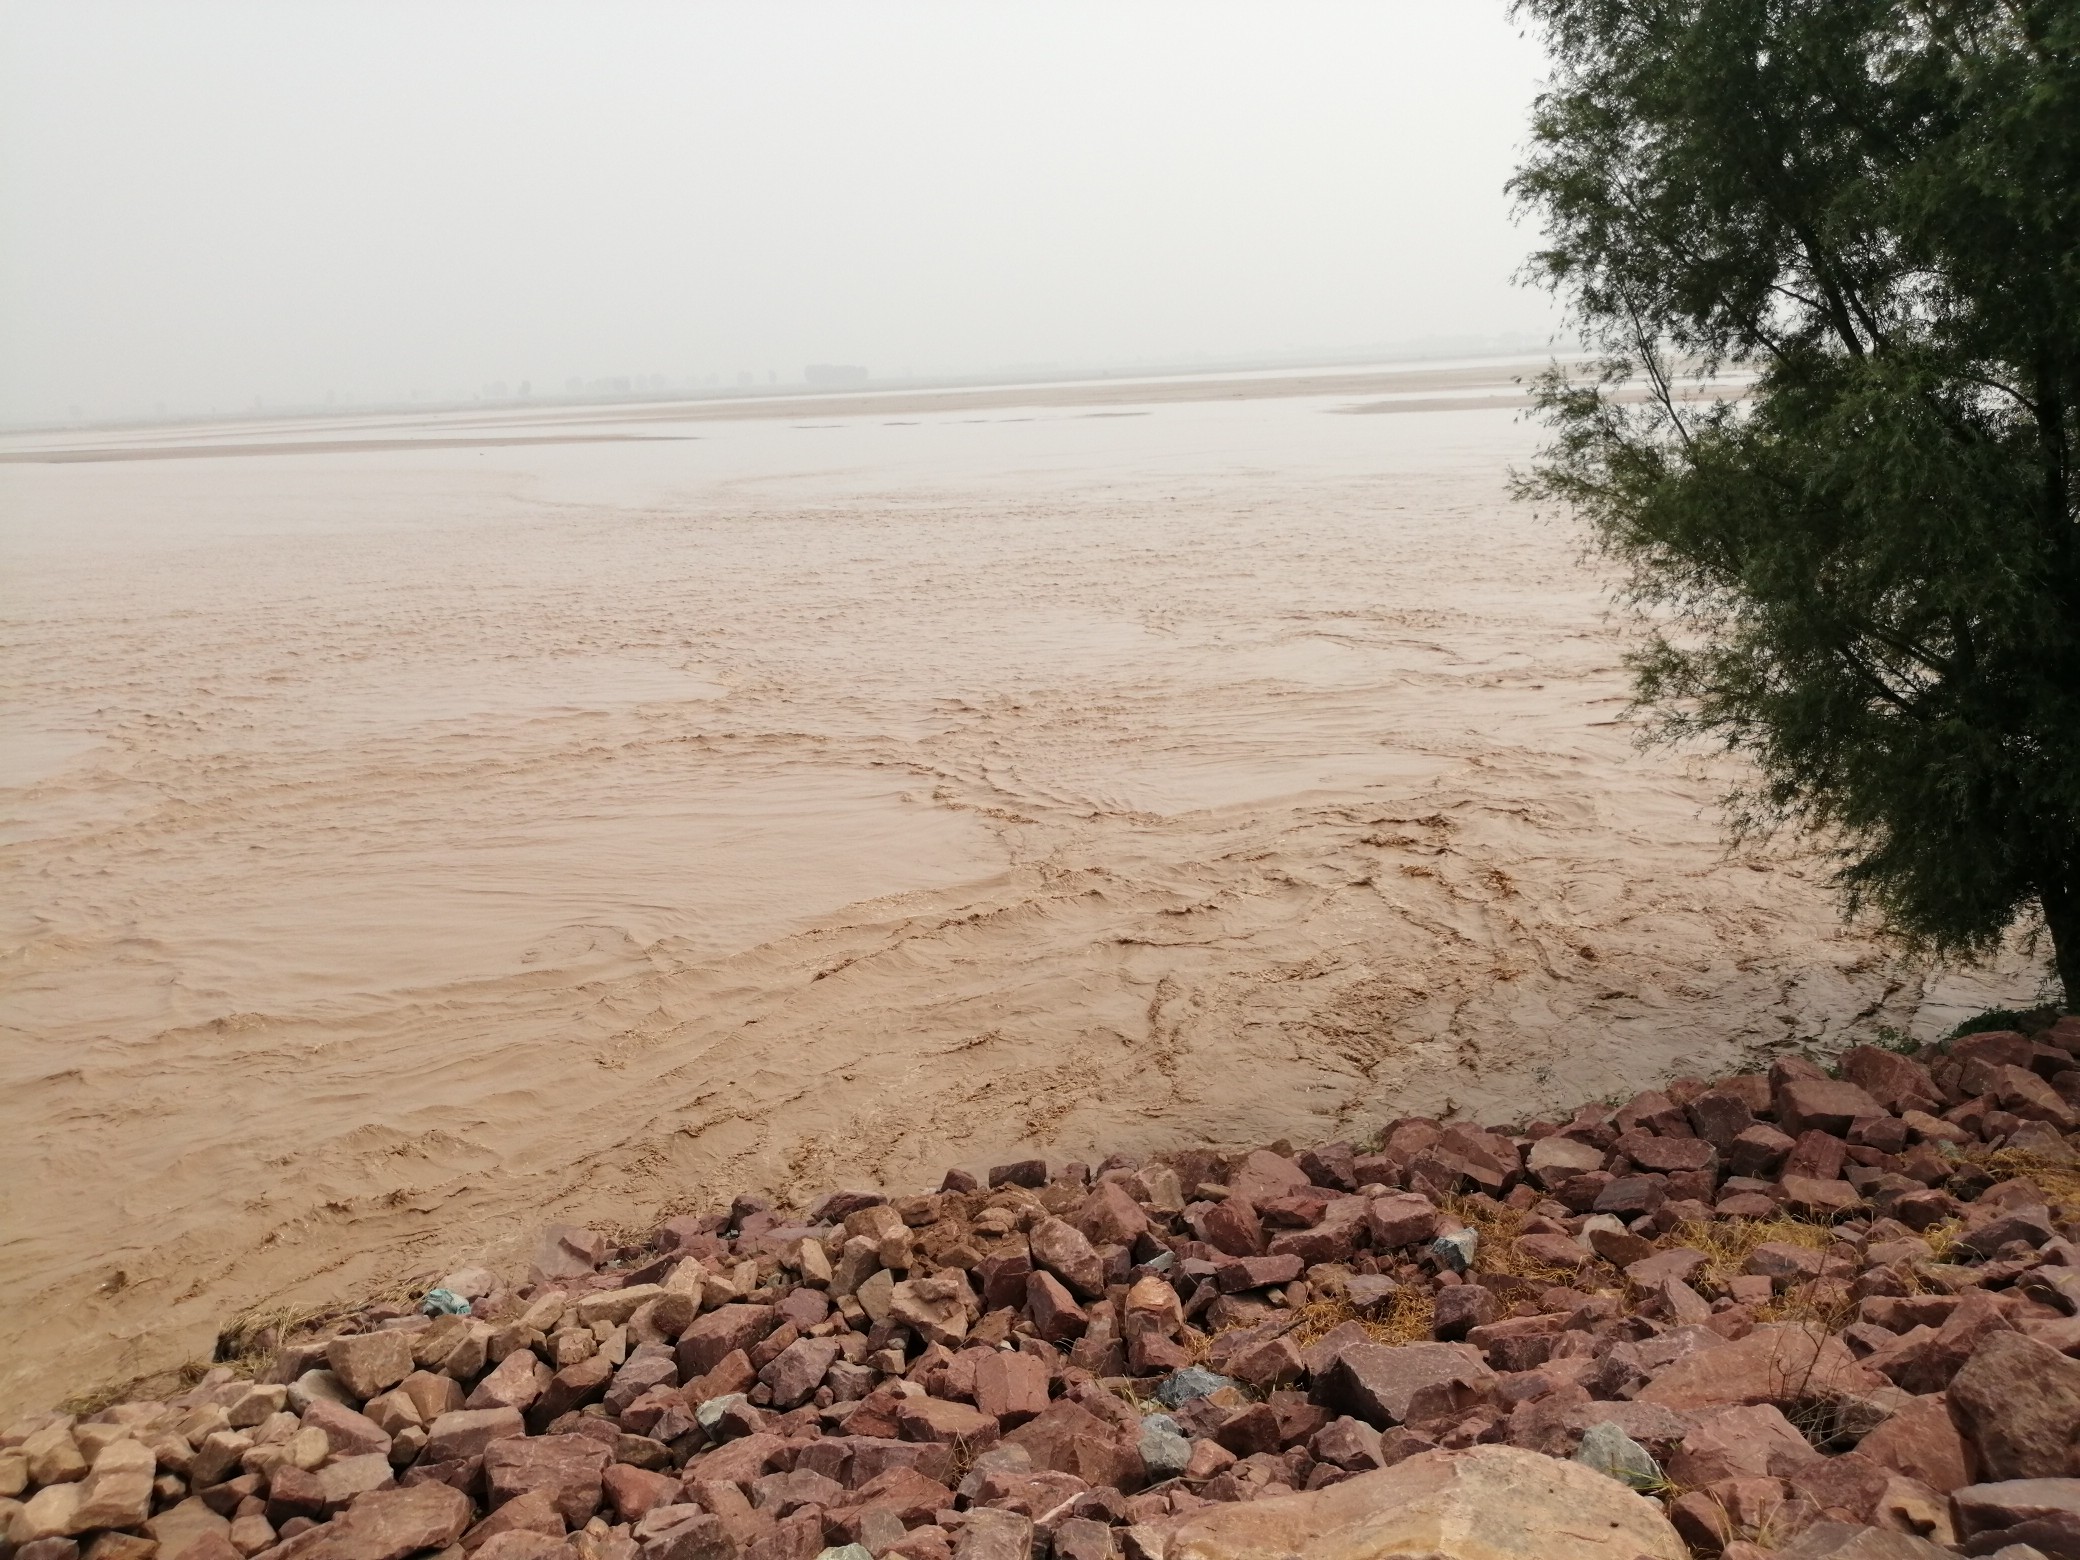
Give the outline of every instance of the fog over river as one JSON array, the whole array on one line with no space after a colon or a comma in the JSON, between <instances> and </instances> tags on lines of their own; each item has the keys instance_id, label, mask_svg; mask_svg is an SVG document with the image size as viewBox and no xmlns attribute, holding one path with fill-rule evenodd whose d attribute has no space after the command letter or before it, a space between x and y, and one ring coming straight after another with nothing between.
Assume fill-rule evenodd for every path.
<instances>
[{"instance_id":1,"label":"fog over river","mask_svg":"<svg viewBox=\"0 0 2080 1560\"><path fill-rule=\"evenodd\" d=\"M1727 858L1711 802L1723 777L1631 742L1618 634L1571 522L1512 504L1505 477L1539 442L1503 366L355 421L11 440L0 452L0 811L0 1410L207 1355L217 1327L245 1306L319 1300L515 1249L551 1217L623 1223L750 1189L933 1185L946 1164L1358 1134L1410 1112L1518 1117L1885 1023L1928 1034L2007 986L1899 973L1838 919L1812 868Z\"/></svg>"}]
</instances>

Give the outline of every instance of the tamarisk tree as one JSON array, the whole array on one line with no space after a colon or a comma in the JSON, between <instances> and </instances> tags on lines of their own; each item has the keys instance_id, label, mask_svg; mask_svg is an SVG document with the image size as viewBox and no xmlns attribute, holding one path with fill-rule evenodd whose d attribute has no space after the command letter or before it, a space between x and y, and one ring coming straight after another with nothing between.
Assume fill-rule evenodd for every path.
<instances>
[{"instance_id":1,"label":"tamarisk tree","mask_svg":"<svg viewBox=\"0 0 2080 1560\"><path fill-rule=\"evenodd\" d=\"M1924 950L1973 957L2039 914L2070 1003L2080 1003L2080 167L2080 5L2071 0L1515 0L1514 13L1542 30L1554 65L1512 191L1548 234L1528 270L1562 297L1601 358L1592 369L1549 370L1535 390L1555 437L1522 489L1573 507L1621 572L1642 631L1631 659L1637 695L1659 737L1708 740L1749 759L1754 779L1728 799L1736 836L1794 827L1832 851L1844 899Z\"/></svg>"}]
</instances>

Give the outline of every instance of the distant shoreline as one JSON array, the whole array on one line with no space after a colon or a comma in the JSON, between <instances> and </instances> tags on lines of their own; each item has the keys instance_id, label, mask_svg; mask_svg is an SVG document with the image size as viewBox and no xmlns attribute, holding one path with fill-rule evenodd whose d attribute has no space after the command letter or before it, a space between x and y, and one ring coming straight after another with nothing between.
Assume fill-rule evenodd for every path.
<instances>
[{"instance_id":1,"label":"distant shoreline","mask_svg":"<svg viewBox=\"0 0 2080 1560\"><path fill-rule=\"evenodd\" d=\"M1086 381L907 391L863 391L738 399L530 409L516 407L400 416L258 419L207 426L139 427L92 436L17 435L0 442L0 464L266 454L360 452L541 443L618 442L670 436L621 433L459 436L458 430L478 427L564 429L650 423L764 420L803 416L918 415L1031 407L1068 408L1339 396L1406 397L1349 409L1366 412L1476 410L1529 404L1518 382L1543 360L1510 360L1478 365L1337 372ZM423 429L428 436L368 437L375 432ZM339 438L313 438L330 427Z\"/></svg>"}]
</instances>

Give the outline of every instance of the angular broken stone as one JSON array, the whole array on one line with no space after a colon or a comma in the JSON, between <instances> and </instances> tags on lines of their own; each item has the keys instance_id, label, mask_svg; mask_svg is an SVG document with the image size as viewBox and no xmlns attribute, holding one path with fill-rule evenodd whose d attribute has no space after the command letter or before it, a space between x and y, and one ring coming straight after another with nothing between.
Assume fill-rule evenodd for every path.
<instances>
[{"instance_id":1,"label":"angular broken stone","mask_svg":"<svg viewBox=\"0 0 2080 1560\"><path fill-rule=\"evenodd\" d=\"M1574 1460L1636 1490L1650 1490L1665 1482L1662 1470L1651 1454L1616 1425L1606 1421L1591 1426L1584 1434Z\"/></svg>"},{"instance_id":2,"label":"angular broken stone","mask_svg":"<svg viewBox=\"0 0 2080 1560\"><path fill-rule=\"evenodd\" d=\"M1327 1386L1336 1405L1380 1428L1406 1420L1412 1399L1423 1389L1452 1382L1477 1389L1493 1379L1493 1373L1470 1344L1416 1343L1399 1346L1364 1343L1342 1350Z\"/></svg>"},{"instance_id":3,"label":"angular broken stone","mask_svg":"<svg viewBox=\"0 0 2080 1560\"><path fill-rule=\"evenodd\" d=\"M469 1525L473 1509L467 1496L448 1485L436 1482L378 1491L362 1496L340 1517L325 1526L315 1547L303 1553L321 1560L399 1560L423 1550L439 1550L455 1543Z\"/></svg>"},{"instance_id":4,"label":"angular broken stone","mask_svg":"<svg viewBox=\"0 0 2080 1560\"><path fill-rule=\"evenodd\" d=\"M1310 1493L1196 1509L1173 1531L1165 1560L1285 1560L1297 1554L1324 1560L1356 1560L1362 1556L1433 1556L1487 1560L1687 1560L1688 1550L1656 1505L1590 1468L1509 1447L1484 1445L1460 1451L1431 1451Z\"/></svg>"},{"instance_id":5,"label":"angular broken stone","mask_svg":"<svg viewBox=\"0 0 2080 1560\"><path fill-rule=\"evenodd\" d=\"M602 1472L612 1456L611 1448L588 1436L572 1434L552 1434L494 1441L483 1452L485 1484L493 1499L500 1502L536 1490L548 1492L568 1527L581 1528L597 1509L602 1495Z\"/></svg>"},{"instance_id":6,"label":"angular broken stone","mask_svg":"<svg viewBox=\"0 0 2080 1560\"><path fill-rule=\"evenodd\" d=\"M365 1401L400 1383L415 1368L409 1335L399 1330L383 1330L375 1332L333 1338L326 1346L326 1365L356 1399Z\"/></svg>"},{"instance_id":7,"label":"angular broken stone","mask_svg":"<svg viewBox=\"0 0 2080 1560\"><path fill-rule=\"evenodd\" d=\"M2062 1478L2074 1471L2074 1443L2080 1436L2080 1363L2036 1340L2008 1330L1992 1330L1983 1336L1967 1362L1949 1383L1947 1398L1950 1417L1975 1454L1975 1471L1984 1482Z\"/></svg>"},{"instance_id":8,"label":"angular broken stone","mask_svg":"<svg viewBox=\"0 0 2080 1560\"><path fill-rule=\"evenodd\" d=\"M1078 1230L1063 1220L1051 1218L1038 1222L1029 1234L1032 1259L1060 1279L1079 1300L1089 1300L1102 1293L1105 1283L1105 1264L1089 1240Z\"/></svg>"},{"instance_id":9,"label":"angular broken stone","mask_svg":"<svg viewBox=\"0 0 2080 1560\"><path fill-rule=\"evenodd\" d=\"M1783 1324L1759 1328L1741 1340L1699 1350L1658 1371L1637 1394L1639 1400L1679 1409L1700 1409L1772 1402L1780 1407L1876 1392L1887 1386L1883 1379L1859 1364L1839 1340L1803 1325Z\"/></svg>"},{"instance_id":10,"label":"angular broken stone","mask_svg":"<svg viewBox=\"0 0 2080 1560\"><path fill-rule=\"evenodd\" d=\"M894 1321L913 1330L929 1342L956 1349L966 1337L974 1295L964 1274L957 1270L944 1270L927 1278L913 1279L893 1286L887 1315Z\"/></svg>"}]
</instances>

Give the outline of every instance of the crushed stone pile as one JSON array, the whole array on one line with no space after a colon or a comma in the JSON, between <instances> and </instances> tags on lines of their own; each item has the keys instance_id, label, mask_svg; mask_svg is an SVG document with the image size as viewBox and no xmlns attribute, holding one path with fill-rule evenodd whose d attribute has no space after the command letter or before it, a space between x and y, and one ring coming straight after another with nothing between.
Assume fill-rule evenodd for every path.
<instances>
[{"instance_id":1,"label":"crushed stone pile","mask_svg":"<svg viewBox=\"0 0 2080 1560\"><path fill-rule=\"evenodd\" d=\"M930 1196L835 1191L796 1209L742 1196L725 1210L670 1218L636 1245L570 1226L548 1230L524 1279L465 1269L416 1298L333 1317L321 1335L274 1337L255 1367L217 1366L175 1397L34 1417L0 1433L0 1560L816 1560L1272 1560L1276 1557L1799 1560L2080 1559L2080 1016L1976 1034L1909 1055L1870 1046L1708 1083L1696 1080L1509 1129L1404 1119L1368 1151L1340 1142L951 1172Z\"/></svg>"}]
</instances>

